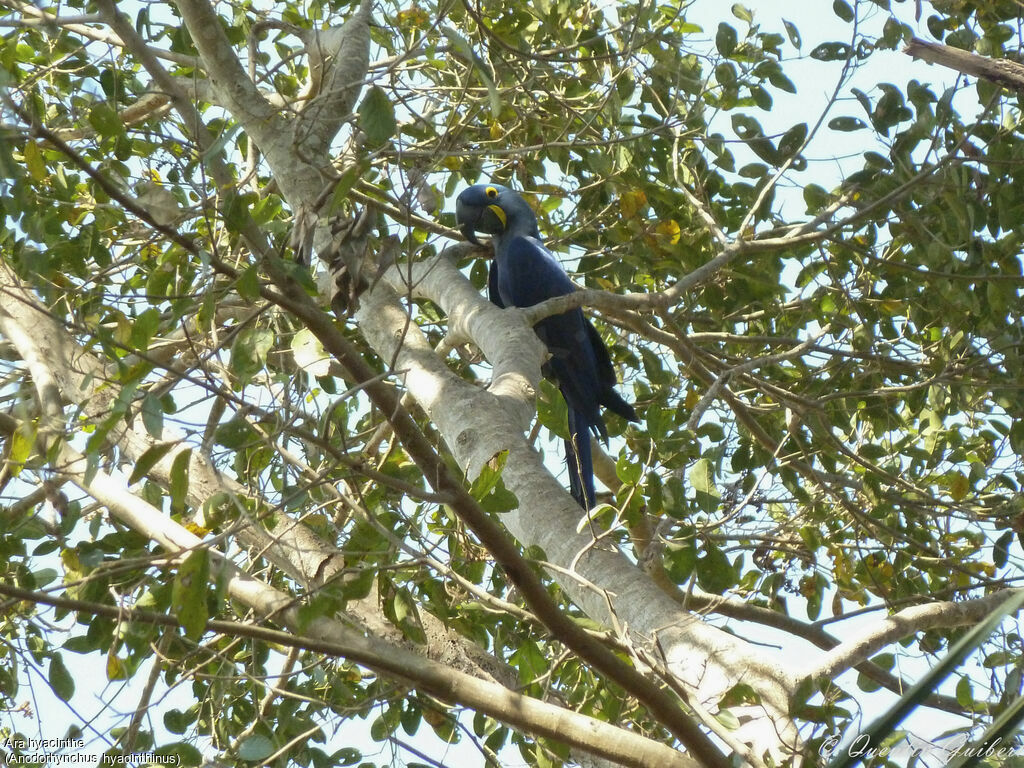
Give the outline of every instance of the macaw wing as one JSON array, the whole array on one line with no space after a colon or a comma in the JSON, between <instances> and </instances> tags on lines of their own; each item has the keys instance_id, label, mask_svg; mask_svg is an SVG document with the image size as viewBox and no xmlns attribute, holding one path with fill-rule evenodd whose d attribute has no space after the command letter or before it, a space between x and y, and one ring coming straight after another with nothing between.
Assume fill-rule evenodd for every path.
<instances>
[{"instance_id":1,"label":"macaw wing","mask_svg":"<svg viewBox=\"0 0 1024 768\"><path fill-rule=\"evenodd\" d=\"M509 243L495 265L498 271L497 282L499 294L505 306L530 307L552 297L573 293L575 287L559 263L540 241L532 237L515 237Z\"/></svg>"},{"instance_id":2,"label":"macaw wing","mask_svg":"<svg viewBox=\"0 0 1024 768\"><path fill-rule=\"evenodd\" d=\"M605 437L606 431L598 409L603 390L592 336L588 331L588 324L581 310L575 309L542 319L533 327L551 355L544 372L556 379L569 407L579 413L577 422ZM576 288L553 255L537 240L531 237L515 237L503 250L498 259L498 291L505 306L530 307L550 298L572 293Z\"/></svg>"},{"instance_id":3,"label":"macaw wing","mask_svg":"<svg viewBox=\"0 0 1024 768\"><path fill-rule=\"evenodd\" d=\"M490 263L488 278L488 297L491 302L500 308L505 308L506 306L501 298L498 285L499 281L498 261L495 259Z\"/></svg>"},{"instance_id":4,"label":"macaw wing","mask_svg":"<svg viewBox=\"0 0 1024 768\"><path fill-rule=\"evenodd\" d=\"M617 381L608 350L596 329L589 320L585 320L586 329L590 342L595 354L596 364L600 388L599 402L610 410L629 421L638 421L639 419L632 405L625 401L615 389Z\"/></svg>"}]
</instances>

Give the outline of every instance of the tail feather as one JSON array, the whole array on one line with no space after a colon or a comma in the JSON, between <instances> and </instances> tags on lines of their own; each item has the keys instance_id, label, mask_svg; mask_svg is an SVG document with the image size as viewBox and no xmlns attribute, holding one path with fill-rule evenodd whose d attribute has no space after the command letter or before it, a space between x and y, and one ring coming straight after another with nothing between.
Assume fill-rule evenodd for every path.
<instances>
[{"instance_id":1,"label":"tail feather","mask_svg":"<svg viewBox=\"0 0 1024 768\"><path fill-rule=\"evenodd\" d=\"M591 430L585 418L570 407L568 411L569 439L565 441L566 464L569 472L570 490L573 497L582 508L589 510L596 504L596 495L594 485L590 434Z\"/></svg>"},{"instance_id":2,"label":"tail feather","mask_svg":"<svg viewBox=\"0 0 1024 768\"><path fill-rule=\"evenodd\" d=\"M602 389L599 402L608 409L627 420L633 422L639 421L638 415L632 405L627 402L610 386L606 386Z\"/></svg>"}]
</instances>

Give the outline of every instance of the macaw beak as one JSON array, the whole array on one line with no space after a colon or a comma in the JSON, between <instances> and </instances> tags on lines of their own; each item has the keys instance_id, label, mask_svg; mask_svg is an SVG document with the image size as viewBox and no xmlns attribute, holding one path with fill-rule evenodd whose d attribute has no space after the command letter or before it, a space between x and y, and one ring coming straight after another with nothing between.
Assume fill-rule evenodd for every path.
<instances>
[{"instance_id":1,"label":"macaw beak","mask_svg":"<svg viewBox=\"0 0 1024 768\"><path fill-rule=\"evenodd\" d=\"M457 199L456 204L456 221L462 233L468 241L479 246L480 242L476 235L476 224L480 217L480 211L482 210L475 206L470 206Z\"/></svg>"},{"instance_id":2,"label":"macaw beak","mask_svg":"<svg viewBox=\"0 0 1024 768\"><path fill-rule=\"evenodd\" d=\"M484 206L466 203L460 196L456 201L456 221L459 226L460 230L470 243L481 245L476 232L492 235L499 234L505 230L507 223L507 217L503 209L495 204Z\"/></svg>"}]
</instances>

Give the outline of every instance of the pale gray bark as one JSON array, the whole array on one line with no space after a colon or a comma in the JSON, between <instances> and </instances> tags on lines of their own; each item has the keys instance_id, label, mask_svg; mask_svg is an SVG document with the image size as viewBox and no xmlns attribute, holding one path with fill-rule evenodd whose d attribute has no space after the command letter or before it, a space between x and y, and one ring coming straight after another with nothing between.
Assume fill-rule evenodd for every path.
<instances>
[{"instance_id":1,"label":"pale gray bark","mask_svg":"<svg viewBox=\"0 0 1024 768\"><path fill-rule=\"evenodd\" d=\"M1024 64L1006 59L994 59L942 44L930 42L914 37L904 48L904 52L913 57L985 79L1003 87L1013 90L1024 90Z\"/></svg>"},{"instance_id":2,"label":"pale gray bark","mask_svg":"<svg viewBox=\"0 0 1024 768\"><path fill-rule=\"evenodd\" d=\"M966 626L980 623L1004 602L1012 597L1018 590L1002 590L980 598L955 602L949 601L930 603L908 607L882 618L833 649L805 672L808 677L833 679L843 672L874 655L886 647L904 638L932 629Z\"/></svg>"},{"instance_id":3,"label":"pale gray bark","mask_svg":"<svg viewBox=\"0 0 1024 768\"><path fill-rule=\"evenodd\" d=\"M480 679L396 645L363 635L341 621L321 618L302 630L293 598L240 571L216 549L137 496L105 470L90 471L85 457L62 441L64 404L79 402L87 414L100 419L118 393L106 367L78 345L35 299L6 264L0 264L0 333L13 345L32 377L45 423L44 446L60 445L53 469L62 479L75 484L106 507L117 519L174 552L206 547L220 567L229 571L228 588L232 597L304 636L342 646L346 657L387 674L397 676L433 694L472 707L530 733L558 738L574 747L630 766L672 766L695 768L695 761L671 748L607 724L525 697L493 682ZM271 535L256 538L268 544L265 554L291 573L299 566L304 577L322 576L326 547L299 524L284 521ZM189 500L199 504L219 489L245 496L244 489L218 473L194 450L190 462ZM129 424L110 434L127 456L136 458L156 440L131 428ZM153 476L169 478L172 458L185 448L184 443L154 467ZM240 537L259 531L259 525L239 530ZM442 627L440 638L457 643ZM452 649L441 648L437 655L444 659Z\"/></svg>"},{"instance_id":4,"label":"pale gray bark","mask_svg":"<svg viewBox=\"0 0 1024 768\"><path fill-rule=\"evenodd\" d=\"M395 359L410 392L435 424L455 457L471 479L499 452L508 451L502 480L520 501L517 509L502 515L502 521L523 547L540 546L550 561L572 572L560 571L551 574L591 618L616 631L620 638L663 660L669 671L702 706L713 710L722 695L741 681L762 693L765 711L744 713L753 716L742 735L753 742L755 751L781 752L780 745L796 746L795 727L788 717L788 702L799 676L771 650L753 646L683 610L620 552L592 539L587 525L579 526L581 510L523 437L534 409L533 396L539 375L540 345L521 311L499 309L478 294L445 254L385 273L393 288L383 285L364 295L357 319L367 340L384 359ZM495 368L495 377L489 390L478 389L451 372L416 327L407 325L405 311L391 289L410 289L445 309L455 339L472 338Z\"/></svg>"}]
</instances>

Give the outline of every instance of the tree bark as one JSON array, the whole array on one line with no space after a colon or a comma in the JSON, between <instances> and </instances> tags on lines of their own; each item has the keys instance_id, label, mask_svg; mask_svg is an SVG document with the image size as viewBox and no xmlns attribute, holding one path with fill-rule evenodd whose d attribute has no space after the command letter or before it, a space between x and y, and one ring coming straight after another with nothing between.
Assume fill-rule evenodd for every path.
<instances>
[{"instance_id":1,"label":"tree bark","mask_svg":"<svg viewBox=\"0 0 1024 768\"><path fill-rule=\"evenodd\" d=\"M1007 59L993 59L939 43L928 42L914 36L903 50L912 57L953 69L969 75L974 75L1011 90L1024 90L1024 65Z\"/></svg>"}]
</instances>

